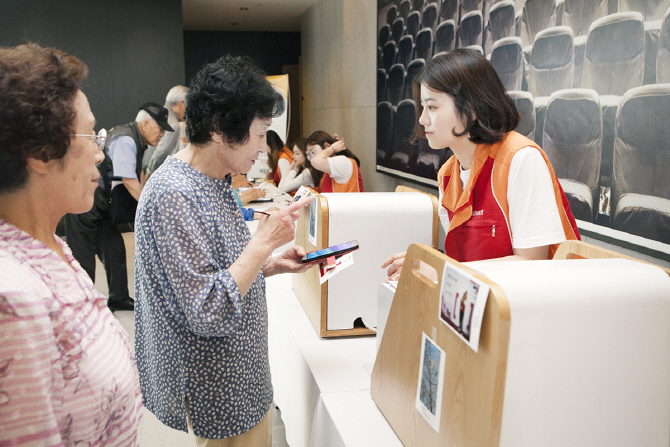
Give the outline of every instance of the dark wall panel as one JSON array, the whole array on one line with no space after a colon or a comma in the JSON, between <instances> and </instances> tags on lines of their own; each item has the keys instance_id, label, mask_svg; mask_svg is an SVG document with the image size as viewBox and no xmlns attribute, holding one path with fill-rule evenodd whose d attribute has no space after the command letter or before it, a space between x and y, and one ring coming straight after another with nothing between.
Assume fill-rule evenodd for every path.
<instances>
[{"instance_id":1,"label":"dark wall panel","mask_svg":"<svg viewBox=\"0 0 670 447\"><path fill-rule=\"evenodd\" d=\"M298 65L301 49L300 32L233 32L211 31L184 31L184 40L186 77L188 83L204 65L215 61L220 57L227 54L247 56L254 60L268 75L275 75L282 74L282 65Z\"/></svg>"},{"instance_id":2,"label":"dark wall panel","mask_svg":"<svg viewBox=\"0 0 670 447\"><path fill-rule=\"evenodd\" d=\"M101 1L79 0L56 1L50 0L5 0L0 2L0 46L12 46L32 41L44 46L53 46L76 56L83 60L89 67L89 76L82 88L88 97L93 111L101 127L109 127L134 120L140 105L148 101L163 104L167 92L172 86L185 83L183 31L181 0L109 0Z\"/></svg>"}]
</instances>

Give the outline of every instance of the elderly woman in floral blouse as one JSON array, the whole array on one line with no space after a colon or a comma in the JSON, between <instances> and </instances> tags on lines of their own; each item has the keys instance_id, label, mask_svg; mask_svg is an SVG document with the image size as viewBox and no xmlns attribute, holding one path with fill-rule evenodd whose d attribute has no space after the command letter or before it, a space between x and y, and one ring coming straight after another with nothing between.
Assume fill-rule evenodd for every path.
<instances>
[{"instance_id":1,"label":"elderly woman in floral blouse","mask_svg":"<svg viewBox=\"0 0 670 447\"><path fill-rule=\"evenodd\" d=\"M86 97L77 86L87 73L87 67L77 58L52 48L41 48L36 45L23 45L12 49L0 49L0 216L0 445L65 446L93 445L120 446L137 446L137 433L142 407L137 373L127 334L109 311L105 297L96 291L90 278L73 257L67 245L54 234L58 222L65 213L84 213L92 208L99 175L96 164L103 160L103 137L94 135L95 120Z\"/></svg>"},{"instance_id":2,"label":"elderly woman in floral blouse","mask_svg":"<svg viewBox=\"0 0 670 447\"><path fill-rule=\"evenodd\" d=\"M267 310L264 278L278 273L303 271L309 267L299 262L305 251L296 246L273 258L272 251L293 240L298 209L311 201L309 197L261 219L257 232L251 237L231 188L231 175L248 171L266 146L266 133L273 117L282 112L283 101L258 69L243 58L226 56L202 69L193 80L186 102L186 130L190 145L167 160L148 180L139 202L136 218L136 316L136 351L145 405L166 425L184 431L191 425L199 445L271 446L271 413L272 389L268 358Z\"/></svg>"}]
</instances>

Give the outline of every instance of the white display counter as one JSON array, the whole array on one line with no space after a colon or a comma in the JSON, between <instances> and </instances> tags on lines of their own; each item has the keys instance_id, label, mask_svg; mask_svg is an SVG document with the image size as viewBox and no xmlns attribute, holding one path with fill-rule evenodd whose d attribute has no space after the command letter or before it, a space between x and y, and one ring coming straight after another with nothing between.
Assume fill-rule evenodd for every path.
<instances>
[{"instance_id":1,"label":"white display counter","mask_svg":"<svg viewBox=\"0 0 670 447\"><path fill-rule=\"evenodd\" d=\"M652 266L621 259L471 263L472 267L500 286L510 310L509 351L505 348L506 379L503 396L498 396L495 403L503 408L494 445L668 445L670 412L670 304L670 281L665 272ZM402 446L401 442L370 396L372 369L376 354L376 337L320 338L291 288L291 274L267 278L267 300L269 315L269 349L276 403L282 411L287 441L292 447L313 446ZM416 417L412 399L404 417L393 422L396 429L410 422L409 433L417 433L422 424ZM461 365L466 357L476 364L478 354L450 342L448 351ZM393 396L399 392L399 383L390 378L382 395ZM417 373L412 372L409 382L407 396L415 396ZM445 416L444 427L461 428L467 424L453 422ZM455 336L447 331L436 339L442 344ZM452 395L459 395L460 385L450 382ZM457 382L468 375L462 371L449 379ZM442 414L459 419L461 412L448 412ZM406 398L401 398L396 407L409 405ZM426 309L415 309L417 315L427 315ZM474 414L480 414L482 407L474 405ZM439 445L430 441L416 445ZM463 430L463 440L472 434ZM432 429L424 429L429 440ZM405 317L413 312L401 312Z\"/></svg>"},{"instance_id":2,"label":"white display counter","mask_svg":"<svg viewBox=\"0 0 670 447\"><path fill-rule=\"evenodd\" d=\"M402 445L370 396L370 374L375 357L376 345L375 336L328 339L319 337L291 288L291 275L279 275L266 279L269 320L269 348L275 400L281 411L286 430L286 440L291 447L315 446L356 446L367 447L378 445L393 447Z\"/></svg>"},{"instance_id":3,"label":"white display counter","mask_svg":"<svg viewBox=\"0 0 670 447\"><path fill-rule=\"evenodd\" d=\"M628 259L586 259L512 262L494 261L461 264L425 246L413 245L409 248L372 374L371 395L401 440L408 446L466 445L497 446L627 446L636 445L668 447L670 440L670 279L665 271L655 266ZM479 282L490 287L478 350L471 349L442 318L442 299L458 270L466 274L468 267ZM444 383L424 393L422 342L429 338L442 354L433 355L428 366ZM439 272L437 285L428 282L417 267L422 261ZM434 408L419 412L427 396ZM417 384L421 383L422 401L417 404Z\"/></svg>"},{"instance_id":4,"label":"white display counter","mask_svg":"<svg viewBox=\"0 0 670 447\"><path fill-rule=\"evenodd\" d=\"M286 274L266 278L266 292L269 320L269 352L275 403L280 409L286 432L287 443L292 447L304 447L355 446L368 447L380 445L391 447L403 446L370 396L371 372L376 353L376 338L372 336L329 339L319 337L292 289L292 275ZM282 193L273 185L265 183L261 187L274 202L247 206L259 210L274 206L281 208L287 206L291 196ZM258 227L258 221L246 222L253 234ZM276 250L274 254L279 254L291 246L293 241Z\"/></svg>"}]
</instances>

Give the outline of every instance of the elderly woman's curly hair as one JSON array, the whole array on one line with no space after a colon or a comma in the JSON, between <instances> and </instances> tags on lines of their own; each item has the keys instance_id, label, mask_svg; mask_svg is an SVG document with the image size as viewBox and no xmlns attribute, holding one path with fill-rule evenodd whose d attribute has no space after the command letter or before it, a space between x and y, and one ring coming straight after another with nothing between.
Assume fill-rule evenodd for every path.
<instances>
[{"instance_id":1,"label":"elderly woman's curly hair","mask_svg":"<svg viewBox=\"0 0 670 447\"><path fill-rule=\"evenodd\" d=\"M242 145L246 143L249 137L249 130L254 118L271 118L281 115L284 110L284 100L280 93L276 91L265 77L264 73L248 58L226 55L215 62L207 65L198 72L192 81L186 100L186 128L187 138L192 144L202 145L211 141L213 133L221 135L228 144Z\"/></svg>"},{"instance_id":2,"label":"elderly woman's curly hair","mask_svg":"<svg viewBox=\"0 0 670 447\"><path fill-rule=\"evenodd\" d=\"M77 58L54 48L43 48L35 44L28 44L10 48L0 48L0 133L0 192L12 191L23 186L28 178L27 159L33 158L45 161L64 158L69 146L75 118L74 102L79 88L79 84L86 76L88 71L86 65Z\"/></svg>"}]
</instances>

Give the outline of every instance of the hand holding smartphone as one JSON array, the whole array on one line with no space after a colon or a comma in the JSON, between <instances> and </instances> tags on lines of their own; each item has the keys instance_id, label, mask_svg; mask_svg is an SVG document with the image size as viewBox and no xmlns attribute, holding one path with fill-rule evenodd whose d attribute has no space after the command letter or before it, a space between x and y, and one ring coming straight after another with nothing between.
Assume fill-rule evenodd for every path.
<instances>
[{"instance_id":1,"label":"hand holding smartphone","mask_svg":"<svg viewBox=\"0 0 670 447\"><path fill-rule=\"evenodd\" d=\"M310 252L303 256L301 260L302 263L310 263L323 260L328 258L332 256L339 256L358 249L359 247L358 242L355 240L323 249Z\"/></svg>"}]
</instances>

